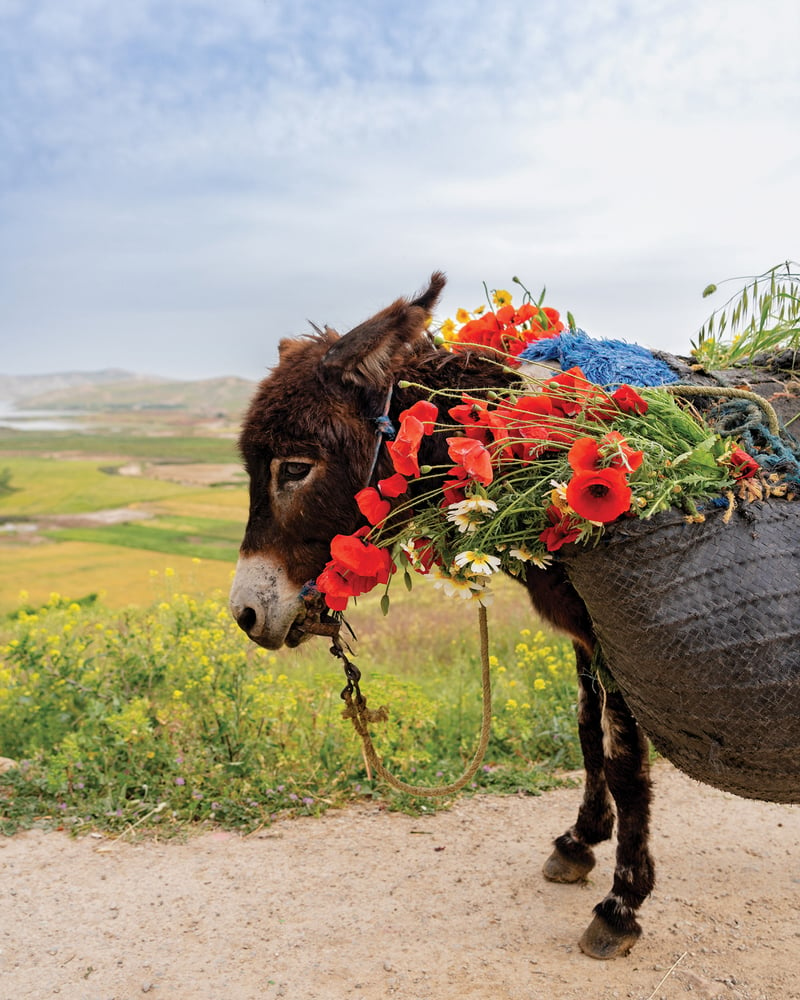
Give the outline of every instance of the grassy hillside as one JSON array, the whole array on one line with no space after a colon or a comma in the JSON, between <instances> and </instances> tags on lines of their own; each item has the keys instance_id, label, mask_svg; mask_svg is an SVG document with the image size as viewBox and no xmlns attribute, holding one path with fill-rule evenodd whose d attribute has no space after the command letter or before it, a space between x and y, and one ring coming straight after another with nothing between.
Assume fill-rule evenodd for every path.
<instances>
[{"instance_id":1,"label":"grassy hillside","mask_svg":"<svg viewBox=\"0 0 800 1000\"><path fill-rule=\"evenodd\" d=\"M244 410L254 390L254 383L236 376L228 376L211 379L186 381L168 381L137 377L112 383L78 385L30 396L18 403L19 408L92 411L147 410L171 409L206 415L237 415Z\"/></svg>"}]
</instances>

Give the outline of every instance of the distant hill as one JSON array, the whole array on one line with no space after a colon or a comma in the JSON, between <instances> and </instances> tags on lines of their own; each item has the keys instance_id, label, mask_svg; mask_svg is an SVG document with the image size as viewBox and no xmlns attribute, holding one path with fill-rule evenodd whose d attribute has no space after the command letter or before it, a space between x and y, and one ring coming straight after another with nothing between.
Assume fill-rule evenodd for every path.
<instances>
[{"instance_id":1,"label":"distant hill","mask_svg":"<svg viewBox=\"0 0 800 1000\"><path fill-rule=\"evenodd\" d=\"M18 403L29 398L51 393L67 392L93 386L109 385L135 380L146 383L166 382L170 380L155 376L139 375L120 369L105 369L91 372L70 372L23 375L9 375L0 373L0 401Z\"/></svg>"},{"instance_id":2,"label":"distant hill","mask_svg":"<svg viewBox=\"0 0 800 1000\"><path fill-rule=\"evenodd\" d=\"M18 409L105 412L168 410L211 416L219 415L238 416L246 406L253 392L255 383L236 376L231 376L189 381L177 381L156 377L134 375L122 372L98 372L45 376L0 376L0 398L3 398L4 380L41 379L40 388L34 393L31 385L25 386L25 395L5 396L12 399Z\"/></svg>"}]
</instances>

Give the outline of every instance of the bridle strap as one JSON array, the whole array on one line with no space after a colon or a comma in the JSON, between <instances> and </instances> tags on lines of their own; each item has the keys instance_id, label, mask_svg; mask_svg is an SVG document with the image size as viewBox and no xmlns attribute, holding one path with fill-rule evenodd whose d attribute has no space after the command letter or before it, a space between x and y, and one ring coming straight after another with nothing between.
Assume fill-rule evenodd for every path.
<instances>
[{"instance_id":1,"label":"bridle strap","mask_svg":"<svg viewBox=\"0 0 800 1000\"><path fill-rule=\"evenodd\" d=\"M365 488L372 483L380 455L381 447L387 439L393 439L396 431L388 415L391 404L394 386L391 385L387 394L382 414L376 417L371 418L377 433L377 439L370 468L365 481Z\"/></svg>"},{"instance_id":2,"label":"bridle strap","mask_svg":"<svg viewBox=\"0 0 800 1000\"><path fill-rule=\"evenodd\" d=\"M394 385L389 388L385 401L382 414L375 417L369 418L375 427L377 436L372 462L364 484L365 489L371 484L374 476L380 455L381 448L385 440L394 438L396 431L388 415L392 400ZM316 588L316 580L309 580L300 591L300 596L309 608L319 603L320 595ZM320 634L330 636L338 636L338 623L322 622L317 624L310 623L305 626L305 630L314 634Z\"/></svg>"}]
</instances>

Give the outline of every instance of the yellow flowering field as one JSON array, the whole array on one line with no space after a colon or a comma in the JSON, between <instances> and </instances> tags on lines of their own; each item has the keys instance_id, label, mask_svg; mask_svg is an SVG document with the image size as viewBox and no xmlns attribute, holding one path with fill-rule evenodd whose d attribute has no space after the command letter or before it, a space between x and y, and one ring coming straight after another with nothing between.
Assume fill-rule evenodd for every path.
<instances>
[{"instance_id":1,"label":"yellow flowering field","mask_svg":"<svg viewBox=\"0 0 800 1000\"><path fill-rule=\"evenodd\" d=\"M117 610L100 601L75 601L54 592L42 605L25 596L0 628L0 753L20 764L0 777L0 825L6 832L37 821L74 830L157 827L169 833L188 822L211 822L250 829L286 812L313 813L349 800L383 794L366 770L357 736L341 717L343 677L323 642L273 654L247 642L230 617L223 591L211 596L190 595L177 588L177 572L171 568L152 579L159 594L146 605ZM477 636L466 620L429 612L442 607L440 597L422 592L393 609L407 627L388 630L376 603L363 605L353 619L362 636L364 689L373 704L389 706L389 723L375 729L376 745L388 765L406 778L429 785L454 778L472 751L481 715ZM511 628L497 615L493 631L494 733L475 788L535 791L558 781L558 769L578 766L570 645L531 628ZM387 801L394 807L411 807L411 800L393 796ZM428 642L418 641L427 626Z\"/></svg>"}]
</instances>

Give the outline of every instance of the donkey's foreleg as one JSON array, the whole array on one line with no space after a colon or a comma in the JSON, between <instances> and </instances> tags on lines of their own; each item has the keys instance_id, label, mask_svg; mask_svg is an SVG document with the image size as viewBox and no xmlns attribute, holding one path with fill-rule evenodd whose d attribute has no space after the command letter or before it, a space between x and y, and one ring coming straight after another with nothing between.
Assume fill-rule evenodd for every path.
<instances>
[{"instance_id":1,"label":"donkey's foreleg","mask_svg":"<svg viewBox=\"0 0 800 1000\"><path fill-rule=\"evenodd\" d=\"M543 873L549 880L559 882L576 882L584 879L595 865L595 858L591 846L612 837L614 814L605 772L602 724L602 705L599 688L590 668L590 658L583 645L575 642L578 673L578 728L585 769L584 795L575 824L554 841L555 849L543 866Z\"/></svg>"},{"instance_id":2,"label":"donkey's foreleg","mask_svg":"<svg viewBox=\"0 0 800 1000\"><path fill-rule=\"evenodd\" d=\"M617 843L616 864L612 889L605 899L595 907L595 916L579 942L581 949L590 956L603 959L626 955L642 933L636 917L637 911L652 890L654 883L654 866L648 847L651 789L647 742L620 693L607 693L603 700L602 717L605 758L605 778L617 810Z\"/></svg>"}]
</instances>

